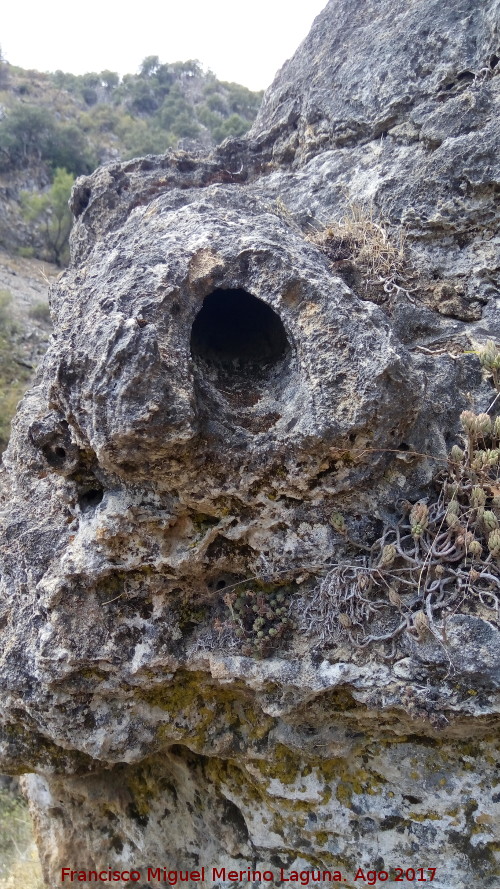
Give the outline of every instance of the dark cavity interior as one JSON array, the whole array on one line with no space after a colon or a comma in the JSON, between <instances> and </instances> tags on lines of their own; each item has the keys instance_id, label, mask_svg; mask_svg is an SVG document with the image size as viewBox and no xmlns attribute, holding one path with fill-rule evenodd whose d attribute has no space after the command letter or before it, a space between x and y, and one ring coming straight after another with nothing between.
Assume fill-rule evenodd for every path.
<instances>
[{"instance_id":1,"label":"dark cavity interior","mask_svg":"<svg viewBox=\"0 0 500 889\"><path fill-rule=\"evenodd\" d=\"M278 315L266 304L242 289L217 289L206 297L200 310L193 324L191 338L191 353L194 359L201 358L207 363L237 373L242 371L255 372L268 370L282 360L288 351L288 342L284 327Z\"/></svg>"}]
</instances>

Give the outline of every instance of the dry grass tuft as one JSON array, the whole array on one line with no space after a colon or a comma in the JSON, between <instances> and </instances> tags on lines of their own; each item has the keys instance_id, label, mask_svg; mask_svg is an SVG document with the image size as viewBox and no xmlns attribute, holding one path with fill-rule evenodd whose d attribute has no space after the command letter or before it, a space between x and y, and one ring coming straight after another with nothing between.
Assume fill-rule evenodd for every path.
<instances>
[{"instance_id":1,"label":"dry grass tuft","mask_svg":"<svg viewBox=\"0 0 500 889\"><path fill-rule=\"evenodd\" d=\"M309 240L321 249L328 257L337 271L344 277L350 285L354 284L363 298L372 299L377 302L382 301L392 294L403 292L408 295L410 283L415 274L411 267L406 248L405 231L401 228L392 231L385 223L375 218L373 207L361 204L350 202L346 213L340 220L331 222L323 229L308 236Z\"/></svg>"}]
</instances>

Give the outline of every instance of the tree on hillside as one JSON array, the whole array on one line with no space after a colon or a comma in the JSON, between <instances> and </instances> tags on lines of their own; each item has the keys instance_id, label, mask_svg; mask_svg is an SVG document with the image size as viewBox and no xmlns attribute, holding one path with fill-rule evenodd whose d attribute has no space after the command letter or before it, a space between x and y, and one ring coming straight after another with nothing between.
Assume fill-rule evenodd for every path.
<instances>
[{"instance_id":1,"label":"tree on hillside","mask_svg":"<svg viewBox=\"0 0 500 889\"><path fill-rule=\"evenodd\" d=\"M55 125L51 115L46 109L24 104L20 104L0 121L0 168L6 169L11 166L22 166L33 160L41 161L53 142L55 131Z\"/></svg>"},{"instance_id":2,"label":"tree on hillside","mask_svg":"<svg viewBox=\"0 0 500 889\"><path fill-rule=\"evenodd\" d=\"M88 141L81 128L77 123L61 123L56 126L53 143L47 147L44 158L53 170L63 168L75 176L91 173L97 165L99 159L89 146Z\"/></svg>"},{"instance_id":3,"label":"tree on hillside","mask_svg":"<svg viewBox=\"0 0 500 889\"><path fill-rule=\"evenodd\" d=\"M149 77L155 74L160 66L160 62L159 57L155 55L152 55L145 58L141 64L139 72L141 77Z\"/></svg>"},{"instance_id":4,"label":"tree on hillside","mask_svg":"<svg viewBox=\"0 0 500 889\"><path fill-rule=\"evenodd\" d=\"M58 168L55 173L53 183L49 190L41 194L24 192L21 197L24 218L33 224L35 233L42 242L51 259L59 268L66 263L69 255L68 239L72 224L72 218L68 203L73 182L73 176L63 168Z\"/></svg>"},{"instance_id":5,"label":"tree on hillside","mask_svg":"<svg viewBox=\"0 0 500 889\"><path fill-rule=\"evenodd\" d=\"M0 171L28 166L33 163L45 162L53 169L64 167L77 175L91 172L97 163L89 148L85 138L76 124L58 123L47 108L33 106L26 104L19 104L0 120Z\"/></svg>"},{"instance_id":6,"label":"tree on hillside","mask_svg":"<svg viewBox=\"0 0 500 889\"><path fill-rule=\"evenodd\" d=\"M101 82L108 92L112 92L120 83L120 79L119 75L115 72L106 69L100 73Z\"/></svg>"}]
</instances>

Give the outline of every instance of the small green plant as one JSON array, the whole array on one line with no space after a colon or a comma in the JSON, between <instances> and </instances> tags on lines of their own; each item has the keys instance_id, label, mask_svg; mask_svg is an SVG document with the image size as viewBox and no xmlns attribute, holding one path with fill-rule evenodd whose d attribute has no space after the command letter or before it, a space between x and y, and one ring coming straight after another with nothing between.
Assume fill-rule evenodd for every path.
<instances>
[{"instance_id":1,"label":"small green plant","mask_svg":"<svg viewBox=\"0 0 500 889\"><path fill-rule=\"evenodd\" d=\"M498 394L487 412L463 411L460 418L463 431L462 446L454 445L449 454L447 468L437 478L438 496L407 505L402 515L386 528L367 553L332 567L307 602L302 617L302 628L316 634L323 643L344 640L359 648L375 643L388 644L388 657L395 653L395 640L404 632L421 641L430 636L446 645L446 620L455 613L473 613L478 610L492 622L500 623L500 416L492 413ZM482 365L500 393L500 350L492 341L476 352ZM341 514L335 513L331 521L338 534L347 535L347 522Z\"/></svg>"},{"instance_id":2,"label":"small green plant","mask_svg":"<svg viewBox=\"0 0 500 889\"><path fill-rule=\"evenodd\" d=\"M290 607L285 588L257 589L246 584L226 592L224 599L236 628L236 635L241 643L243 654L267 656L276 645L282 639L290 625L289 613Z\"/></svg>"},{"instance_id":3,"label":"small green plant","mask_svg":"<svg viewBox=\"0 0 500 889\"><path fill-rule=\"evenodd\" d=\"M488 341L483 348L479 348L476 354L478 355L481 365L484 369L487 375L491 376L493 384L498 391L500 391L500 353L493 341Z\"/></svg>"}]
</instances>

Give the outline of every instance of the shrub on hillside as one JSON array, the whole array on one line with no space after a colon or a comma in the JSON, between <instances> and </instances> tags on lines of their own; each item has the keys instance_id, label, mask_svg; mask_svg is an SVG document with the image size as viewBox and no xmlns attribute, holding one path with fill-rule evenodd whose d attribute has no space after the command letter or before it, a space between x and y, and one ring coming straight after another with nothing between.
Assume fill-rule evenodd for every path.
<instances>
[{"instance_id":1,"label":"shrub on hillside","mask_svg":"<svg viewBox=\"0 0 500 889\"><path fill-rule=\"evenodd\" d=\"M28 105L20 104L0 120L0 169L6 170L12 167L21 167L31 162L43 160L50 151L55 135L55 124L50 113L46 109Z\"/></svg>"},{"instance_id":2,"label":"shrub on hillside","mask_svg":"<svg viewBox=\"0 0 500 889\"><path fill-rule=\"evenodd\" d=\"M24 192L21 197L24 218L29 222L33 224L35 233L42 242L49 259L54 262L60 267L67 261L69 252L68 241L72 223L72 217L68 204L74 177L63 168L57 168L52 185L45 193L34 193Z\"/></svg>"},{"instance_id":3,"label":"shrub on hillside","mask_svg":"<svg viewBox=\"0 0 500 889\"><path fill-rule=\"evenodd\" d=\"M57 123L48 109L19 103L0 122L0 170L6 171L13 168L21 168L33 163L45 162L53 169L63 166L76 175L88 173L95 167L97 159L92 154L84 136L76 124L63 124Z\"/></svg>"}]
</instances>

